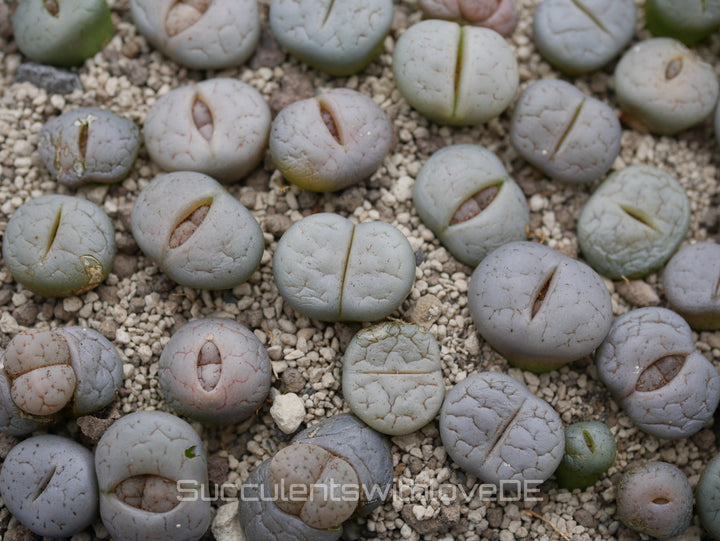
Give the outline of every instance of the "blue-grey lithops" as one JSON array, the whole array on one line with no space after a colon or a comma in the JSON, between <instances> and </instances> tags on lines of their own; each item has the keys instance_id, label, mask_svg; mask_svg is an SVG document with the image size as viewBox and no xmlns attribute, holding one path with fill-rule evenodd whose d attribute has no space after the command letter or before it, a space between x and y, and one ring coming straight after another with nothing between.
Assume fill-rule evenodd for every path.
<instances>
[{"instance_id":1,"label":"blue-grey lithops","mask_svg":"<svg viewBox=\"0 0 720 541\"><path fill-rule=\"evenodd\" d=\"M273 260L273 271L279 292L291 307L306 316L325 321L373 321L387 316L397 308L409 293L415 278L415 258L408 240L398 229L385 222L370 222L355 224L340 215L329 213L319 213L307 217L294 224L283 235L278 243Z\"/></svg>"},{"instance_id":2,"label":"blue-grey lithops","mask_svg":"<svg viewBox=\"0 0 720 541\"><path fill-rule=\"evenodd\" d=\"M241 324L229 319L217 318L205 318L188 323L174 333L159 358L158 380L159 386L169 406L182 415L207 423L229 423L243 421L261 407L270 390L271 370L269 358L262 344L252 332Z\"/></svg>"},{"instance_id":3,"label":"blue-grey lithops","mask_svg":"<svg viewBox=\"0 0 720 541\"><path fill-rule=\"evenodd\" d=\"M535 43L542 56L558 69L566 73L575 75L595 71L607 64L627 46L635 32L636 14L636 6L634 0L543 0L535 11L533 21L533 34Z\"/></svg>"},{"instance_id":4,"label":"blue-grey lithops","mask_svg":"<svg viewBox=\"0 0 720 541\"><path fill-rule=\"evenodd\" d=\"M39 435L25 440L11 449L4 461L0 475L0 494L7 509L23 524L37 535L55 538L72 536L89 526L97 518L98 504L98 492L92 452L73 440L54 435Z\"/></svg>"},{"instance_id":5,"label":"blue-grey lithops","mask_svg":"<svg viewBox=\"0 0 720 541\"><path fill-rule=\"evenodd\" d=\"M565 453L562 460L555 473L558 483L565 488L571 489L579 488L583 489L594 484L603 473L614 463L616 456L616 440L610 429L605 423L598 421L585 421L572 424L565 429Z\"/></svg>"},{"instance_id":6,"label":"blue-grey lithops","mask_svg":"<svg viewBox=\"0 0 720 541\"><path fill-rule=\"evenodd\" d=\"M574 183L590 182L602 176L609 170L620 150L621 128L619 120L611 108L601 101L586 95L570 83L556 79L543 79L532 84L521 94L513 113L510 135L513 146L527 160L551 178L560 181Z\"/></svg>"},{"instance_id":7,"label":"blue-grey lithops","mask_svg":"<svg viewBox=\"0 0 720 541\"><path fill-rule=\"evenodd\" d=\"M264 249L264 239L259 224L248 210L211 177L200 173L181 171L158 176L141 192L134 206L130 217L132 233L139 247L150 258L172 279L182 285L204 289L220 289L233 287L246 281L259 265Z\"/></svg>"},{"instance_id":8,"label":"blue-grey lithops","mask_svg":"<svg viewBox=\"0 0 720 541\"><path fill-rule=\"evenodd\" d=\"M526 199L521 189L510 176L497 156L485 148L476 145L465 144L449 146L433 154L418 173L413 192L414 205L424 224L433 231L453 255L465 264L475 266L489 253L505 243L527 239L526 229L529 224L529 212Z\"/></svg>"},{"instance_id":9,"label":"blue-grey lithops","mask_svg":"<svg viewBox=\"0 0 720 541\"><path fill-rule=\"evenodd\" d=\"M701 475L696 487L695 496L696 509L702 525L705 530L709 533L712 539L716 540L720 539L720 454L718 454L706 465Z\"/></svg>"},{"instance_id":10,"label":"blue-grey lithops","mask_svg":"<svg viewBox=\"0 0 720 541\"><path fill-rule=\"evenodd\" d=\"M655 36L666 36L679 40L689 46L709 36L720 27L720 1L716 0L646 0L644 4L646 28Z\"/></svg>"},{"instance_id":11,"label":"blue-grey lithops","mask_svg":"<svg viewBox=\"0 0 720 541\"><path fill-rule=\"evenodd\" d=\"M16 210L8 222L3 239L2 253L5 264L15 279L34 293L45 296L63 296L83 293L99 285L108 275L112 267L115 254L115 235L113 226L109 218L100 207L86 200L70 196L53 194L29 200Z\"/></svg>"},{"instance_id":12,"label":"blue-grey lithops","mask_svg":"<svg viewBox=\"0 0 720 541\"><path fill-rule=\"evenodd\" d=\"M210 523L210 501L202 495L207 494L207 461L201 439L188 423L170 414L156 411L139 411L124 416L110 426L99 440L95 453L95 466L100 496L100 513L103 523L112 537L118 541L144 539L159 541L192 541L202 538Z\"/></svg>"},{"instance_id":13,"label":"blue-grey lithops","mask_svg":"<svg viewBox=\"0 0 720 541\"><path fill-rule=\"evenodd\" d=\"M73 187L90 182L111 183L120 181L127 176L136 159L140 144L139 128L130 120L119 116L108 110L95 107L81 107L49 120L38 133L38 149L43 161L53 177L62 184Z\"/></svg>"},{"instance_id":14,"label":"blue-grey lithops","mask_svg":"<svg viewBox=\"0 0 720 541\"><path fill-rule=\"evenodd\" d=\"M412 26L398 39L393 55L393 69L397 88L409 104L432 121L454 125L474 125L483 123L502 114L515 96L519 80L517 60L512 49L500 34L487 28L461 25L453 22L437 20L426 20Z\"/></svg>"},{"instance_id":15,"label":"blue-grey lithops","mask_svg":"<svg viewBox=\"0 0 720 541\"><path fill-rule=\"evenodd\" d=\"M449 20L463 24L469 24L487 27L503 35L511 34L517 23L517 13L514 0L419 0L418 4L428 18Z\"/></svg>"},{"instance_id":16,"label":"blue-grey lithops","mask_svg":"<svg viewBox=\"0 0 720 541\"><path fill-rule=\"evenodd\" d=\"M271 125L269 148L274 162L286 179L304 189L323 192L338 190L366 179L378 169L390 148L393 130L391 120L372 99L352 89L339 88L326 91L316 97L295 102L281 110Z\"/></svg>"},{"instance_id":17,"label":"blue-grey lithops","mask_svg":"<svg viewBox=\"0 0 720 541\"><path fill-rule=\"evenodd\" d=\"M601 277L585 264L565 256L546 246L530 242L515 242L504 245L493 252L480 263L473 273L468 293L470 310L478 332L513 365L537 372L551 370L590 354L604 339L612 323L611 297Z\"/></svg>"},{"instance_id":18,"label":"blue-grey lithops","mask_svg":"<svg viewBox=\"0 0 720 541\"><path fill-rule=\"evenodd\" d=\"M577 227L578 243L586 261L602 275L613 279L642 277L656 271L671 257L686 235L690 224L690 204L682 186L669 174L655 167L643 165L625 167L613 173L600 185L586 203L579 218Z\"/></svg>"},{"instance_id":19,"label":"blue-grey lithops","mask_svg":"<svg viewBox=\"0 0 720 541\"><path fill-rule=\"evenodd\" d=\"M442 441L448 454L460 467L483 481L498 484L502 481L529 481L542 482L551 476L562 459L565 442L564 432L559 415L548 403L532 394L521 382L504 373L482 372L470 376L457 384L448 392L441 411L439 424Z\"/></svg>"},{"instance_id":20,"label":"blue-grey lithops","mask_svg":"<svg viewBox=\"0 0 720 541\"><path fill-rule=\"evenodd\" d=\"M225 68L239 65L246 61L254 51L260 36L260 21L257 0L130 0L130 7L133 20L140 33L155 47L176 62L190 68L204 70Z\"/></svg>"},{"instance_id":21,"label":"blue-grey lithops","mask_svg":"<svg viewBox=\"0 0 720 541\"><path fill-rule=\"evenodd\" d=\"M351 340L345 352L343 363L342 384L343 396L351 411L369 426L382 433L393 435L409 434L430 422L437 414L442 404L445 392L439 347L433 336L419 326L392 321L378 324L359 331Z\"/></svg>"},{"instance_id":22,"label":"blue-grey lithops","mask_svg":"<svg viewBox=\"0 0 720 541\"><path fill-rule=\"evenodd\" d=\"M679 315L665 308L649 307L634 310L616 318L607 337L596 353L596 362L600 378L638 427L649 433L662 438L675 439L689 436L699 431L712 417L720 400L720 377L712 364L696 348L690 327Z\"/></svg>"},{"instance_id":23,"label":"blue-grey lithops","mask_svg":"<svg viewBox=\"0 0 720 541\"><path fill-rule=\"evenodd\" d=\"M652 134L672 135L700 123L713 113L718 97L718 79L712 67L680 42L670 38L654 38L637 43L623 55L616 67L614 77L615 93L621 109L631 117L645 126Z\"/></svg>"},{"instance_id":24,"label":"blue-grey lithops","mask_svg":"<svg viewBox=\"0 0 720 541\"><path fill-rule=\"evenodd\" d=\"M316 68L336 76L353 74L364 69L382 49L385 37L389 31L393 17L393 0L307 0L300 2L293 0L271 0L269 20L271 30L278 42L300 60Z\"/></svg>"},{"instance_id":25,"label":"blue-grey lithops","mask_svg":"<svg viewBox=\"0 0 720 541\"><path fill-rule=\"evenodd\" d=\"M269 108L260 93L251 86L238 80L227 78L215 78L176 88L160 98L149 110L143 128L144 139L150 158L167 171L198 171L225 183L241 179L256 167L263 158L270 128L271 117Z\"/></svg>"}]
</instances>

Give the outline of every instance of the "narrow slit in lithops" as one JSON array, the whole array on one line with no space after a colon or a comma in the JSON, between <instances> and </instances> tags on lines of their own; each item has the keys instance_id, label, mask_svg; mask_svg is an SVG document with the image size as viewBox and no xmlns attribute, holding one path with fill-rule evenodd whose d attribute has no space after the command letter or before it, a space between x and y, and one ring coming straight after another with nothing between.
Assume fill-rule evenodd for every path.
<instances>
[{"instance_id":1,"label":"narrow slit in lithops","mask_svg":"<svg viewBox=\"0 0 720 541\"><path fill-rule=\"evenodd\" d=\"M587 430L582 430L584 440L588 448L591 452L594 450L594 442L591 435L590 434Z\"/></svg>"},{"instance_id":2,"label":"narrow slit in lithops","mask_svg":"<svg viewBox=\"0 0 720 541\"><path fill-rule=\"evenodd\" d=\"M338 313L338 317L342 317L342 312L344 291L344 287L349 264L350 254L352 247L356 230L356 226L353 226L348 247L343 266L343 272L341 280L340 289L340 295Z\"/></svg>"},{"instance_id":3,"label":"narrow slit in lithops","mask_svg":"<svg viewBox=\"0 0 720 541\"><path fill-rule=\"evenodd\" d=\"M660 232L659 228L656 225L652 219L643 211L634 207L627 205L621 204L620 207L623 212L635 220L639 222L649 228L655 231Z\"/></svg>"},{"instance_id":4,"label":"narrow slit in lithops","mask_svg":"<svg viewBox=\"0 0 720 541\"><path fill-rule=\"evenodd\" d=\"M665 505L671 502L670 501L669 499L664 497L657 497L652 500L652 503L659 505Z\"/></svg>"},{"instance_id":5,"label":"narrow slit in lithops","mask_svg":"<svg viewBox=\"0 0 720 541\"><path fill-rule=\"evenodd\" d=\"M582 12L602 31L607 34L612 35L612 34L605 26L599 18L586 6L579 0L571 0L574 5Z\"/></svg>"},{"instance_id":6,"label":"narrow slit in lithops","mask_svg":"<svg viewBox=\"0 0 720 541\"><path fill-rule=\"evenodd\" d=\"M207 141L210 141L212 137L214 128L214 122L212 113L207 103L198 96L196 96L193 102L192 111L193 120L198 131Z\"/></svg>"},{"instance_id":7,"label":"narrow slit in lithops","mask_svg":"<svg viewBox=\"0 0 720 541\"><path fill-rule=\"evenodd\" d=\"M197 374L198 380L203 389L208 392L213 390L218 384L221 376L222 368L222 358L219 350L215 344L211 341L207 341L201 348L197 360Z\"/></svg>"},{"instance_id":8,"label":"narrow slit in lithops","mask_svg":"<svg viewBox=\"0 0 720 541\"><path fill-rule=\"evenodd\" d=\"M486 209L493 201L499 192L502 182L485 187L481 190L469 198L461 204L451 218L450 225L455 225L472 219Z\"/></svg>"},{"instance_id":9,"label":"narrow slit in lithops","mask_svg":"<svg viewBox=\"0 0 720 541\"><path fill-rule=\"evenodd\" d=\"M683 68L683 60L680 56L672 60L667 64L665 72L665 76L666 80L671 80L679 75Z\"/></svg>"},{"instance_id":10,"label":"narrow slit in lithops","mask_svg":"<svg viewBox=\"0 0 720 541\"><path fill-rule=\"evenodd\" d=\"M55 474L56 474L57 466L53 466L51 470L47 474L38 485L33 501L35 501L40 498L40 497L46 490Z\"/></svg>"},{"instance_id":11,"label":"narrow slit in lithops","mask_svg":"<svg viewBox=\"0 0 720 541\"><path fill-rule=\"evenodd\" d=\"M486 456L490 456L491 454L500 443L508 429L516 418L517 418L521 411L526 400L523 400L511 417L498 428L495 439L492 444L488 449Z\"/></svg>"},{"instance_id":12,"label":"narrow slit in lithops","mask_svg":"<svg viewBox=\"0 0 720 541\"><path fill-rule=\"evenodd\" d=\"M531 319L534 318L541 308L545 299L556 271L556 269L553 269L549 276L545 280L534 299L531 312Z\"/></svg>"},{"instance_id":13,"label":"narrow slit in lithops","mask_svg":"<svg viewBox=\"0 0 720 541\"><path fill-rule=\"evenodd\" d=\"M639 376L634 389L639 392L651 392L659 389L671 382L681 370L685 362L686 356L681 354L676 354L663 357L657 360L645 369Z\"/></svg>"},{"instance_id":14,"label":"narrow slit in lithops","mask_svg":"<svg viewBox=\"0 0 720 541\"><path fill-rule=\"evenodd\" d=\"M173 249L183 245L195 232L204 220L208 213L212 204L212 200L207 200L200 203L184 216L182 220L176 225L171 234L168 243L170 248Z\"/></svg>"},{"instance_id":15,"label":"narrow slit in lithops","mask_svg":"<svg viewBox=\"0 0 720 541\"><path fill-rule=\"evenodd\" d=\"M454 93L453 100L454 98L452 116L455 117L459 101L459 97L461 82L464 47L465 30L464 26L460 26L460 33L458 41L458 46L454 74Z\"/></svg>"},{"instance_id":16,"label":"narrow slit in lithops","mask_svg":"<svg viewBox=\"0 0 720 541\"><path fill-rule=\"evenodd\" d=\"M552 160L557 155L568 136L574 127L579 117L585 102L585 99L583 98L576 108L570 121L561 135L556 144L551 154L550 159Z\"/></svg>"},{"instance_id":17,"label":"narrow slit in lithops","mask_svg":"<svg viewBox=\"0 0 720 541\"><path fill-rule=\"evenodd\" d=\"M145 474L131 477L126 479L116 486L114 492L120 501L132 507L154 513L164 513L170 511L179 504L181 500L176 481L155 475Z\"/></svg>"},{"instance_id":18,"label":"narrow slit in lithops","mask_svg":"<svg viewBox=\"0 0 720 541\"><path fill-rule=\"evenodd\" d=\"M48 240L45 252L45 258L48 255L56 239L62 218L62 207L60 207L57 212Z\"/></svg>"},{"instance_id":19,"label":"narrow slit in lithops","mask_svg":"<svg viewBox=\"0 0 720 541\"><path fill-rule=\"evenodd\" d=\"M720 298L720 276L719 276L717 281L716 282L714 290L712 296L712 298L717 299L719 296Z\"/></svg>"},{"instance_id":20,"label":"narrow slit in lithops","mask_svg":"<svg viewBox=\"0 0 720 541\"><path fill-rule=\"evenodd\" d=\"M322 24L323 27L326 24L329 19L334 6L335 0L330 0L330 2L325 14Z\"/></svg>"},{"instance_id":21,"label":"narrow slit in lithops","mask_svg":"<svg viewBox=\"0 0 720 541\"><path fill-rule=\"evenodd\" d=\"M59 13L59 6L56 0L44 0L43 4L47 11L54 17L58 17Z\"/></svg>"},{"instance_id":22,"label":"narrow slit in lithops","mask_svg":"<svg viewBox=\"0 0 720 541\"><path fill-rule=\"evenodd\" d=\"M81 158L85 159L87 152L87 146L89 134L89 122L82 122L80 126L78 137L78 148Z\"/></svg>"},{"instance_id":23,"label":"narrow slit in lithops","mask_svg":"<svg viewBox=\"0 0 720 541\"><path fill-rule=\"evenodd\" d=\"M335 117L330 109L323 103L319 103L320 113L322 120L329 132L336 141L341 145L343 144Z\"/></svg>"},{"instance_id":24,"label":"narrow slit in lithops","mask_svg":"<svg viewBox=\"0 0 720 541\"><path fill-rule=\"evenodd\" d=\"M169 37L173 37L195 24L205 13L208 10L212 0L177 0L167 12L165 24L166 32Z\"/></svg>"}]
</instances>

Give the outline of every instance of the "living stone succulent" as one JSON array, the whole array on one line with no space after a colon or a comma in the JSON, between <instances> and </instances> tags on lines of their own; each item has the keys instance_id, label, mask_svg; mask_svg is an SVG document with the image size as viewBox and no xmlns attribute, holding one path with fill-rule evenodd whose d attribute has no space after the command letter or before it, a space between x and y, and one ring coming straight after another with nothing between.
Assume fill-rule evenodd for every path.
<instances>
[{"instance_id":1,"label":"living stone succulent","mask_svg":"<svg viewBox=\"0 0 720 541\"><path fill-rule=\"evenodd\" d=\"M615 461L616 453L616 440L609 428L605 423L598 421L586 421L572 424L565 429L565 453L562 460L555 473L558 482L563 488L573 489L578 488L583 489L594 484L598 479Z\"/></svg>"},{"instance_id":2,"label":"living stone succulent","mask_svg":"<svg viewBox=\"0 0 720 541\"><path fill-rule=\"evenodd\" d=\"M450 20L462 24L470 24L489 28L505 36L509 35L515 27L517 22L517 13L514 0L419 0L418 4L428 18Z\"/></svg>"},{"instance_id":3,"label":"living stone succulent","mask_svg":"<svg viewBox=\"0 0 720 541\"><path fill-rule=\"evenodd\" d=\"M716 540L720 539L720 455L716 455L705 467L697 484L695 492L695 501L696 509L702 525L706 532L709 533L712 539Z\"/></svg>"},{"instance_id":4,"label":"living stone succulent","mask_svg":"<svg viewBox=\"0 0 720 541\"><path fill-rule=\"evenodd\" d=\"M689 46L708 37L720 27L720 1L716 0L646 0L644 4L645 16L645 24L648 30L655 36L667 36L678 40Z\"/></svg>"}]
</instances>

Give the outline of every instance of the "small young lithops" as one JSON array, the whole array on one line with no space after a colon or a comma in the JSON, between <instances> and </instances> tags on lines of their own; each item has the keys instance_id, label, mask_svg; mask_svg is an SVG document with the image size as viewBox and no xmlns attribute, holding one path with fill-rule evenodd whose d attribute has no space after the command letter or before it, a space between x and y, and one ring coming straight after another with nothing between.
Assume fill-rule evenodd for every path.
<instances>
[{"instance_id":1,"label":"small young lithops","mask_svg":"<svg viewBox=\"0 0 720 541\"><path fill-rule=\"evenodd\" d=\"M98 493L92 452L72 440L54 435L40 435L25 440L11 449L4 461L0 473L0 494L7 509L23 524L37 535L55 538L72 536L89 526L97 518L98 504Z\"/></svg>"},{"instance_id":2,"label":"small young lithops","mask_svg":"<svg viewBox=\"0 0 720 541\"><path fill-rule=\"evenodd\" d=\"M560 486L571 490L577 488L584 489L594 484L599 478L615 461L616 453L616 440L609 428L605 423L598 421L587 421L572 424L565 429L565 452L562 461L554 474Z\"/></svg>"},{"instance_id":3,"label":"small young lithops","mask_svg":"<svg viewBox=\"0 0 720 541\"><path fill-rule=\"evenodd\" d=\"M705 467L698 482L695 493L695 497L696 509L702 525L706 532L715 540L720 539L720 455L716 455Z\"/></svg>"},{"instance_id":4,"label":"small young lithops","mask_svg":"<svg viewBox=\"0 0 720 541\"><path fill-rule=\"evenodd\" d=\"M281 110L273 122L270 134L269 148L274 163L286 179L303 189L322 192L339 190L368 178L378 169L390 148L393 130L391 121L385 113L371 98L351 89L339 88L326 91L316 97L295 102Z\"/></svg>"},{"instance_id":5,"label":"small young lithops","mask_svg":"<svg viewBox=\"0 0 720 541\"><path fill-rule=\"evenodd\" d=\"M248 59L256 48L260 35L260 20L257 0L130 0L130 8L134 23L141 34L156 48L176 62L190 68L204 70L227 68L240 65Z\"/></svg>"},{"instance_id":6,"label":"small young lithops","mask_svg":"<svg viewBox=\"0 0 720 541\"><path fill-rule=\"evenodd\" d=\"M698 124L713 114L719 91L718 79L712 67L680 42L670 38L655 38L640 42L625 53L618 63L614 73L615 93L621 109L636 121L640 122L653 134L672 135Z\"/></svg>"},{"instance_id":7,"label":"small young lithops","mask_svg":"<svg viewBox=\"0 0 720 541\"><path fill-rule=\"evenodd\" d=\"M429 228L457 259L470 266L475 266L489 253L500 246L509 242L527 239L526 229L529 224L529 212L526 199L521 189L510 176L497 156L485 148L476 145L464 144L446 147L433 154L419 172L413 190L413 203L423 223Z\"/></svg>"},{"instance_id":8,"label":"small young lithops","mask_svg":"<svg viewBox=\"0 0 720 541\"><path fill-rule=\"evenodd\" d=\"M36 294L50 297L84 293L102 283L111 270L115 254L115 232L110 219L101 208L89 201L70 196L53 194L41 196L28 201L15 211L8 222L3 239L2 252L5 265L16 280Z\"/></svg>"},{"instance_id":9,"label":"small young lithops","mask_svg":"<svg viewBox=\"0 0 720 541\"><path fill-rule=\"evenodd\" d=\"M596 353L596 362L600 378L638 427L649 433L662 438L675 439L686 437L696 433L712 418L720 400L720 377L712 364L696 348L690 327L679 315L665 308L649 307L631 311L616 318L607 337Z\"/></svg>"},{"instance_id":10,"label":"small young lithops","mask_svg":"<svg viewBox=\"0 0 720 541\"><path fill-rule=\"evenodd\" d=\"M130 120L119 116L109 110L93 107L83 107L63 114L48 121L38 133L38 148L40 155L51 174L59 183L72 187L91 182L111 183L120 181L128 175L136 159L140 144L139 128Z\"/></svg>"},{"instance_id":11,"label":"small young lithops","mask_svg":"<svg viewBox=\"0 0 720 541\"><path fill-rule=\"evenodd\" d=\"M515 27L517 22L517 13L514 0L419 0L418 4L428 18L449 20L460 23L487 27L505 36L509 35Z\"/></svg>"},{"instance_id":12,"label":"small young lithops","mask_svg":"<svg viewBox=\"0 0 720 541\"><path fill-rule=\"evenodd\" d=\"M139 194L130 217L132 233L140 249L172 279L182 285L203 289L218 289L231 288L246 281L259 265L264 249L264 239L259 224L248 210L211 177L200 173L182 171L158 176Z\"/></svg>"},{"instance_id":13,"label":"small young lithops","mask_svg":"<svg viewBox=\"0 0 720 541\"><path fill-rule=\"evenodd\" d=\"M210 523L210 501L200 496L207 493L207 460L201 439L189 424L178 417L160 411L138 411L125 416L111 425L99 440L95 453L95 467L100 495L100 513L103 523L112 537L119 541L141 539L151 539L155 541L192 541L202 538Z\"/></svg>"},{"instance_id":14,"label":"small young lithops","mask_svg":"<svg viewBox=\"0 0 720 541\"><path fill-rule=\"evenodd\" d=\"M644 4L646 28L655 36L666 36L679 40L689 46L708 37L720 27L720 1L716 0L646 0Z\"/></svg>"},{"instance_id":15,"label":"small young lithops","mask_svg":"<svg viewBox=\"0 0 720 541\"><path fill-rule=\"evenodd\" d=\"M690 204L683 188L671 175L655 167L643 165L625 167L611 174L595 191L585 204L578 221L577 229L578 243L586 261L602 275L612 279L643 277L657 270L671 257L686 235L690 224Z\"/></svg>"},{"instance_id":16,"label":"small young lithops","mask_svg":"<svg viewBox=\"0 0 720 541\"><path fill-rule=\"evenodd\" d=\"M408 103L420 113L435 122L454 125L472 125L481 124L501 114L507 107L515 96L519 81L518 66L513 50L500 34L487 28L461 25L453 22L437 20L426 20L412 26L398 39L393 55L393 70L397 88Z\"/></svg>"},{"instance_id":17,"label":"small young lithops","mask_svg":"<svg viewBox=\"0 0 720 541\"><path fill-rule=\"evenodd\" d=\"M271 118L270 110L260 93L251 86L238 80L227 78L215 78L174 89L160 98L149 110L144 124L143 133L146 146L151 159L167 171L197 171L208 175L224 183L236 181L246 176L259 164L263 157L269 134Z\"/></svg>"},{"instance_id":18,"label":"small young lithops","mask_svg":"<svg viewBox=\"0 0 720 541\"><path fill-rule=\"evenodd\" d=\"M315 68L336 76L349 75L363 70L383 48L385 38L391 27L393 16L393 0L305 0L301 2L294 0L271 0L269 16L269 24L275 39L297 58Z\"/></svg>"},{"instance_id":19,"label":"small young lithops","mask_svg":"<svg viewBox=\"0 0 720 541\"><path fill-rule=\"evenodd\" d=\"M584 263L565 256L546 246L530 242L513 242L500 247L485 258L477 267L472 276L468 294L468 302L475 326L482 337L513 365L536 372L552 370L592 353L605 337L612 323L612 307L610 294L600 276Z\"/></svg>"}]
</instances>

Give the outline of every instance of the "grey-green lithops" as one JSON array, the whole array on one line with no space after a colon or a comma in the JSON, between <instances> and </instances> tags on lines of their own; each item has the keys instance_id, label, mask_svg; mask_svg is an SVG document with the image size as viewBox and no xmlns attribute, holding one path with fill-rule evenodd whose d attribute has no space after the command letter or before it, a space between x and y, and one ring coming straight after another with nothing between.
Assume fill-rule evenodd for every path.
<instances>
[{"instance_id":1,"label":"grey-green lithops","mask_svg":"<svg viewBox=\"0 0 720 541\"><path fill-rule=\"evenodd\" d=\"M322 192L339 190L366 179L378 169L390 148L393 131L391 120L372 99L352 89L339 88L329 90L316 97L295 102L281 110L271 125L269 148L274 163L286 179L304 189Z\"/></svg>"},{"instance_id":2,"label":"grey-green lithops","mask_svg":"<svg viewBox=\"0 0 720 541\"><path fill-rule=\"evenodd\" d=\"M408 434L423 427L435 417L441 407L445 392L439 346L431 334L417 325L394 322L384 322L359 331L350 342L345 352L343 363L342 383L343 395L352 412L372 428L384 434L395 435Z\"/></svg>"},{"instance_id":3,"label":"grey-green lithops","mask_svg":"<svg viewBox=\"0 0 720 541\"><path fill-rule=\"evenodd\" d=\"M137 156L140 144L140 133L136 125L129 119L116 115L112 111L95 107L81 107L63 114L48 121L38 133L38 149L43 161L53 177L62 184L73 187L90 182L111 183L120 181L128 175Z\"/></svg>"},{"instance_id":4,"label":"grey-green lithops","mask_svg":"<svg viewBox=\"0 0 720 541\"><path fill-rule=\"evenodd\" d=\"M709 36L720 27L720 1L716 0L646 0L644 4L646 28L655 36L667 36L679 40L689 46Z\"/></svg>"},{"instance_id":5,"label":"grey-green lithops","mask_svg":"<svg viewBox=\"0 0 720 541\"><path fill-rule=\"evenodd\" d=\"M111 221L101 208L89 201L75 197L54 194L41 196L28 201L18 208L9 220L3 239L2 253L5 264L15 279L34 293L49 297L83 293L99 285L108 275L112 267L115 254L115 233Z\"/></svg>"},{"instance_id":6,"label":"grey-green lithops","mask_svg":"<svg viewBox=\"0 0 720 541\"><path fill-rule=\"evenodd\" d=\"M586 421L572 424L565 429L565 453L555 475L561 487L571 489L578 488L583 489L594 484L598 479L614 462L616 455L616 441L610 429L605 423L598 421Z\"/></svg>"},{"instance_id":7,"label":"grey-green lithops","mask_svg":"<svg viewBox=\"0 0 720 541\"><path fill-rule=\"evenodd\" d=\"M130 216L132 233L141 250L150 258L172 279L182 285L204 289L221 289L233 287L246 281L259 265L264 249L264 239L259 225L250 212L211 177L200 173L181 171L158 176L140 193Z\"/></svg>"},{"instance_id":8,"label":"grey-green lithops","mask_svg":"<svg viewBox=\"0 0 720 541\"><path fill-rule=\"evenodd\" d=\"M671 257L686 235L690 224L690 203L682 187L670 174L652 166L638 165L624 168L613 173L599 186L586 203L579 218L577 227L578 243L586 261L603 276L613 279L642 277L656 271Z\"/></svg>"},{"instance_id":9,"label":"grey-green lithops","mask_svg":"<svg viewBox=\"0 0 720 541\"><path fill-rule=\"evenodd\" d=\"M471 266L475 266L489 253L505 243L527 239L526 229L529 224L529 212L526 199L521 189L510 176L497 156L487 149L476 145L464 144L449 146L433 154L418 173L413 192L414 205L421 219L457 259Z\"/></svg>"},{"instance_id":10,"label":"grey-green lithops","mask_svg":"<svg viewBox=\"0 0 720 541\"><path fill-rule=\"evenodd\" d=\"M696 509L702 525L714 540L720 539L720 454L714 457L705 467L697 484L695 494Z\"/></svg>"},{"instance_id":11,"label":"grey-green lithops","mask_svg":"<svg viewBox=\"0 0 720 541\"><path fill-rule=\"evenodd\" d=\"M623 111L644 125L653 134L672 135L698 124L711 115L718 100L718 80L712 66L702 61L698 55L676 40L669 38L655 38L640 42L625 53L616 67L614 76L616 97Z\"/></svg>"},{"instance_id":12,"label":"grey-green lithops","mask_svg":"<svg viewBox=\"0 0 720 541\"><path fill-rule=\"evenodd\" d=\"M299 59L315 68L336 76L349 75L363 70L383 48L385 36L389 32L393 17L393 0L305 0L301 2L293 0L273 0L270 5L269 22L273 34L279 43Z\"/></svg>"},{"instance_id":13,"label":"grey-green lithops","mask_svg":"<svg viewBox=\"0 0 720 541\"><path fill-rule=\"evenodd\" d=\"M620 150L621 128L619 120L611 108L601 101L586 95L569 83L555 79L543 79L532 84L522 93L515 106L512 119L510 135L512 144L523 157L551 178L560 181L574 183L590 182L604 175L611 167Z\"/></svg>"},{"instance_id":14,"label":"grey-green lithops","mask_svg":"<svg viewBox=\"0 0 720 541\"><path fill-rule=\"evenodd\" d=\"M472 125L481 124L501 114L514 98L519 80L517 60L510 46L500 34L487 28L460 25L453 22L437 20L426 20L411 26L398 40L393 55L393 69L397 88L409 104L432 121L454 125Z\"/></svg>"},{"instance_id":15,"label":"grey-green lithops","mask_svg":"<svg viewBox=\"0 0 720 541\"><path fill-rule=\"evenodd\" d=\"M464 24L468 24L487 27L505 36L510 34L516 26L517 16L514 0L419 0L418 4L428 18L449 20Z\"/></svg>"},{"instance_id":16,"label":"grey-green lithops","mask_svg":"<svg viewBox=\"0 0 720 541\"><path fill-rule=\"evenodd\" d=\"M18 5L12 19L15 40L20 50L29 58L39 63L62 66L71 66L78 65L102 49L111 39L114 31L109 7L106 0L22 0Z\"/></svg>"},{"instance_id":17,"label":"grey-green lithops","mask_svg":"<svg viewBox=\"0 0 720 541\"><path fill-rule=\"evenodd\" d=\"M215 78L174 89L160 98L149 110L143 128L144 139L150 158L167 171L198 171L225 183L236 181L250 173L263 159L270 129L271 116L269 108L260 93L251 86L238 80L227 78Z\"/></svg>"}]
</instances>

